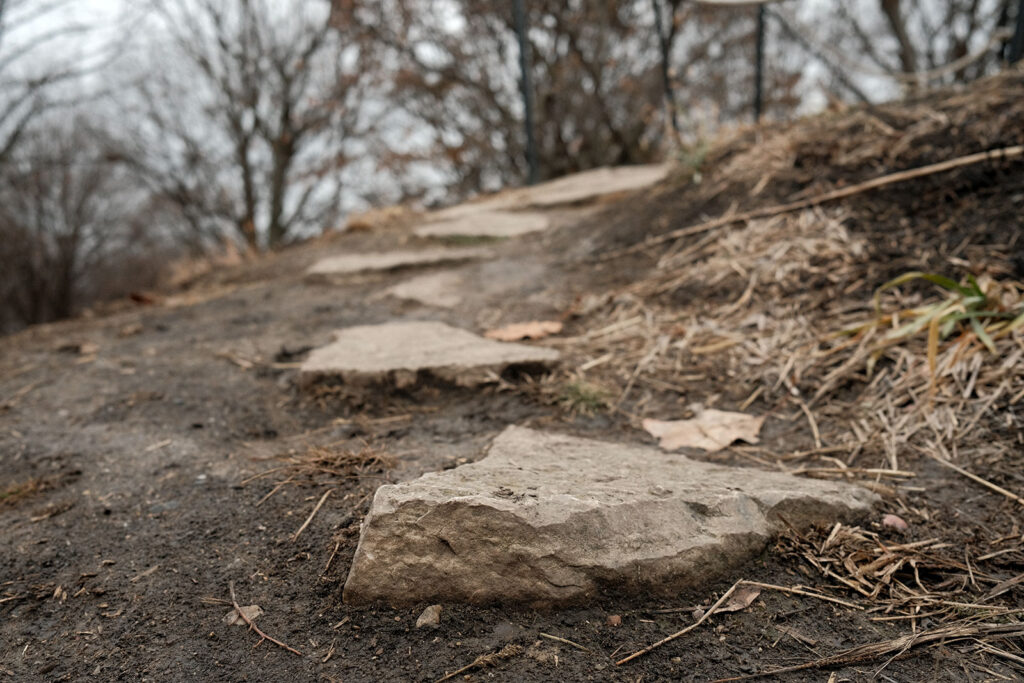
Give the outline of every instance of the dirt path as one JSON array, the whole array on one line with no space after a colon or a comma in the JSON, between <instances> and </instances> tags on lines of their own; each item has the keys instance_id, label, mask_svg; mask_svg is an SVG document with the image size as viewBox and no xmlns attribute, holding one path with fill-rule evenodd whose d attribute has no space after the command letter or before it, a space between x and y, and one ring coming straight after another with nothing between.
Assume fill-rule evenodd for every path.
<instances>
[{"instance_id":1,"label":"dirt path","mask_svg":"<svg viewBox=\"0 0 1024 683\"><path fill-rule=\"evenodd\" d=\"M556 611L445 606L437 629L414 627L423 605L411 609L353 608L339 601L362 516L377 485L475 460L492 437L511 423L618 441L647 441L619 414L577 415L553 404L542 390L498 385L480 391L435 385L357 397L336 392L301 392L296 385L297 364L311 346L323 345L336 328L397 320L437 320L479 332L504 322L560 317L604 275L564 265L552 249L561 228L593 222L601 206L547 208L553 230L491 244L498 258L468 264L354 276L340 284L310 284L303 271L321 256L390 247L399 242L414 249L432 243L401 230L343 236L323 245L306 246L220 277L221 294L191 305L145 307L105 317L37 328L0 341L0 459L4 496L0 504L0 675L15 680L229 680L432 681L512 644L490 667L469 672L470 680L706 680L756 671L765 662L797 662L852 645L899 635L899 623L875 620L827 602L767 591L746 611L712 623L622 668L613 661L693 622L695 608L705 608L739 576L669 600L604 597L587 607ZM416 274L456 271L464 284L463 299L453 307L433 307L380 294ZM896 680L963 680L956 655L942 649L886 669ZM303 654L295 655L225 622L232 583L242 605L258 604L265 611L257 626ZM782 585L799 578L791 561L772 551L744 568L741 576ZM311 469L308 453L317 446L364 455L350 462L329 461L330 477ZM847 680L863 680L875 667L869 663L840 669ZM298 538L294 536L320 500L324 504ZM787 680L825 680L815 672L792 674Z\"/></svg>"}]
</instances>

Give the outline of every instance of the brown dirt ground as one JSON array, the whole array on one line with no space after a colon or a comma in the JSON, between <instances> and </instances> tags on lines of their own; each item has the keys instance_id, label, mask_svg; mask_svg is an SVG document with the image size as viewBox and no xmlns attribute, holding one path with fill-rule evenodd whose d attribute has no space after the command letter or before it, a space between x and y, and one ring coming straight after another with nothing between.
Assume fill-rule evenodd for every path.
<instances>
[{"instance_id":1,"label":"brown dirt ground","mask_svg":"<svg viewBox=\"0 0 1024 683\"><path fill-rule=\"evenodd\" d=\"M696 181L692 164L652 191L553 212L560 229L497 245L499 261L461 266L471 283L508 281L501 295L474 295L454 310L435 310L374 295L404 273L363 276L333 286L305 284L301 270L323 254L420 244L402 220L372 230L325 238L238 267L219 269L145 307L123 304L92 317L31 329L0 341L0 680L433 680L513 643L524 652L467 673L468 680L712 680L812 661L852 647L939 627L971 608L944 608L934 616L879 621L876 607L904 615L891 587L868 599L842 581L841 564L827 577L807 557L828 557L825 529L807 538L788 537L734 574L669 600L605 593L586 606L556 611L445 606L437 630L414 628L421 609L351 608L339 600L363 516L376 486L478 458L489 439L511 422L611 440L652 443L637 426L640 416L677 417L693 402L772 415L759 447L732 447L714 459L753 466L823 466L837 452L859 468L882 468L889 452L882 437L851 445L847 418L861 409L875 412L878 387L858 369L812 406L822 450L794 396L811 396L830 366L799 360L803 375L778 370L779 362L750 370L741 351L665 353L649 366L639 361L657 336L684 335L712 320L711 338L732 324L724 313L767 311L771 320L798 317L824 333L837 310L864 317L875 286L906 270L968 268L1007 280L1021 275L1018 240L1024 200L1024 163L994 162L866 194L808 213L812 232L833 225L849 253L814 242L800 259L792 255L806 237L796 219L765 228L771 243L791 239L792 271L750 288L748 253L727 246L758 226L729 226L702 250L698 236L607 261L597 257L670 229L969 153L1024 142L1024 78L1014 75L980 84L968 93L942 93L908 104L831 114L795 124L745 130L708 152ZM426 383L413 390L354 395L334 387L298 391L295 363L339 327L397 319L437 319L479 331L503 322L553 317L567 321L563 338L544 341L566 350L567 366L547 377L516 376L478 391ZM944 544L918 563L916 581L936 595L953 583L964 606L985 600L991 586L1024 572L1020 506L923 456L910 435L899 445L899 466L917 474L910 483L860 477L885 495L884 509L863 527L886 545L938 539ZM1020 640L986 641L964 637L844 664L773 676L772 680L1011 680L1021 678ZM959 441L961 465L1013 491L1024 490L1022 430L1012 398L1023 380L1018 363L1000 370L1013 386L984 407L969 438ZM620 668L613 661L693 622L692 609L709 605L738 578L814 587L866 610L768 590L743 612L714 616L694 632ZM304 654L296 656L224 621L232 582L241 604L262 606L258 626ZM611 406L587 413L561 400L570 384L585 381L605 389ZM639 312L647 330L598 343L586 335ZM1024 606L1018 583L992 601L1003 624ZM301 459L314 446L342 458L288 470L284 458ZM905 536L878 524L883 512L897 512L912 525ZM333 492L300 538L291 538L326 490ZM657 259L696 246L685 263L658 267ZM912 589L916 571L907 563L892 575ZM767 352L804 348L786 338ZM899 389L897 360L882 358ZM608 351L613 360L579 370Z\"/></svg>"}]
</instances>

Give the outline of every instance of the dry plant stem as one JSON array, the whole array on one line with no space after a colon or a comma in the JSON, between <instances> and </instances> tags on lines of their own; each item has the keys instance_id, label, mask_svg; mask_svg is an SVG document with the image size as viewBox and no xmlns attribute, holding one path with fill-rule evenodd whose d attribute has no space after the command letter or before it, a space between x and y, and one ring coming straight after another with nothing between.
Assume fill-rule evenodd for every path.
<instances>
[{"instance_id":1,"label":"dry plant stem","mask_svg":"<svg viewBox=\"0 0 1024 683\"><path fill-rule=\"evenodd\" d=\"M541 632L542 633L537 634L545 638L565 644L585 652L591 652L588 648L567 639Z\"/></svg>"},{"instance_id":2,"label":"dry plant stem","mask_svg":"<svg viewBox=\"0 0 1024 683\"><path fill-rule=\"evenodd\" d=\"M652 246L727 225L791 212L850 197L864 192L934 174L988 161L1012 159L1024 156L1024 145L1018 145L968 155L914 169L885 175L854 185L793 202L721 217L704 223L672 231L650 238L631 247L603 255L598 260L604 261L641 251Z\"/></svg>"},{"instance_id":3,"label":"dry plant stem","mask_svg":"<svg viewBox=\"0 0 1024 683\"><path fill-rule=\"evenodd\" d=\"M717 679L714 683L722 683L774 676L779 674L824 667L843 666L875 660L887 656L893 659L904 655L913 647L929 643L988 636L998 636L1004 638L1017 637L1024 634L1024 624L1019 623L1001 624L981 624L956 624L904 636L893 639L854 647L830 656L796 665L763 672L721 679Z\"/></svg>"},{"instance_id":4,"label":"dry plant stem","mask_svg":"<svg viewBox=\"0 0 1024 683\"><path fill-rule=\"evenodd\" d=\"M518 654L522 651L522 647L514 644L505 646L502 650L493 653L482 655L473 660L470 664L450 673L439 679L436 683L441 683L480 666L491 664Z\"/></svg>"},{"instance_id":5,"label":"dry plant stem","mask_svg":"<svg viewBox=\"0 0 1024 683\"><path fill-rule=\"evenodd\" d=\"M943 466L953 470L977 483L1010 499L1024 506L1024 498L1021 497L1003 488L965 470L958 466L933 454L929 453L930 457Z\"/></svg>"},{"instance_id":6,"label":"dry plant stem","mask_svg":"<svg viewBox=\"0 0 1024 683\"><path fill-rule=\"evenodd\" d=\"M301 652L268 635L256 626L254 622L249 619L237 602L233 581L229 581L229 588L232 604L236 612L245 623L264 640L268 640L282 648L299 656L303 656Z\"/></svg>"},{"instance_id":7,"label":"dry plant stem","mask_svg":"<svg viewBox=\"0 0 1024 683\"><path fill-rule=\"evenodd\" d=\"M739 587L745 582L742 579L733 584L733 585L700 619L693 624L663 639L616 662L616 666L620 666L630 661L650 652L659 647L678 638L695 629L716 612L716 611L735 591Z\"/></svg>"},{"instance_id":8,"label":"dry plant stem","mask_svg":"<svg viewBox=\"0 0 1024 683\"><path fill-rule=\"evenodd\" d=\"M864 608L853 603L836 598L800 589L752 581L742 581L743 585L781 592L813 598L832 603L841 605L856 610L863 610Z\"/></svg>"},{"instance_id":9,"label":"dry plant stem","mask_svg":"<svg viewBox=\"0 0 1024 683\"><path fill-rule=\"evenodd\" d=\"M303 532L309 525L330 494L332 493L333 489L328 489L322 496L310 514L300 528L292 535L291 540L292 542L296 541Z\"/></svg>"},{"instance_id":10,"label":"dry plant stem","mask_svg":"<svg viewBox=\"0 0 1024 683\"><path fill-rule=\"evenodd\" d=\"M742 586L747 586L776 591L813 598L840 605L857 610L863 610L864 608L854 603L804 590L777 585L741 579L734 584L697 622L623 659L616 662L616 666L624 664L653 650L683 635L696 628L713 614L732 594L736 589ZM568 641L542 633L540 635L586 649Z\"/></svg>"}]
</instances>

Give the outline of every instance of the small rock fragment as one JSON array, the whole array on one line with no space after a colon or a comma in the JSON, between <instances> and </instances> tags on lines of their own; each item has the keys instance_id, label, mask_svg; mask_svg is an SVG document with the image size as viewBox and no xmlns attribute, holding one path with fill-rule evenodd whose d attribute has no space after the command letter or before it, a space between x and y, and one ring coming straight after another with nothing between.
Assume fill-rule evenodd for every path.
<instances>
[{"instance_id":1,"label":"small rock fragment","mask_svg":"<svg viewBox=\"0 0 1024 683\"><path fill-rule=\"evenodd\" d=\"M901 532L905 532L909 529L909 525L899 516L890 513L885 515L882 520L882 525L885 527L891 528Z\"/></svg>"},{"instance_id":2,"label":"small rock fragment","mask_svg":"<svg viewBox=\"0 0 1024 683\"><path fill-rule=\"evenodd\" d=\"M612 627L617 627L621 625L622 621L622 617L619 615L609 615L606 620L606 625Z\"/></svg>"},{"instance_id":3,"label":"small rock fragment","mask_svg":"<svg viewBox=\"0 0 1024 683\"><path fill-rule=\"evenodd\" d=\"M424 627L435 628L439 625L441 609L441 605L431 605L424 610L418 618L416 624L416 628L422 628Z\"/></svg>"}]
</instances>

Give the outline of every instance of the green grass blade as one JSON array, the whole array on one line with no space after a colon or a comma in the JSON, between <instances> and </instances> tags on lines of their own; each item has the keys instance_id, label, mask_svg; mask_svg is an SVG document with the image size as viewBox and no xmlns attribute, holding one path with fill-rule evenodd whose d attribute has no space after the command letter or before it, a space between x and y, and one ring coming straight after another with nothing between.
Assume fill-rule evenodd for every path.
<instances>
[{"instance_id":1,"label":"green grass blade","mask_svg":"<svg viewBox=\"0 0 1024 683\"><path fill-rule=\"evenodd\" d=\"M916 271L912 271L899 276L883 284L876 290L874 298L876 311L881 312L881 294L885 291L917 279L923 279L947 290L961 295L965 297L977 295L977 291L959 284L950 278L939 274Z\"/></svg>"},{"instance_id":2,"label":"green grass blade","mask_svg":"<svg viewBox=\"0 0 1024 683\"><path fill-rule=\"evenodd\" d=\"M970 318L972 328L976 335L989 350L993 354L997 353L993 340L984 328L977 316Z\"/></svg>"}]
</instances>

